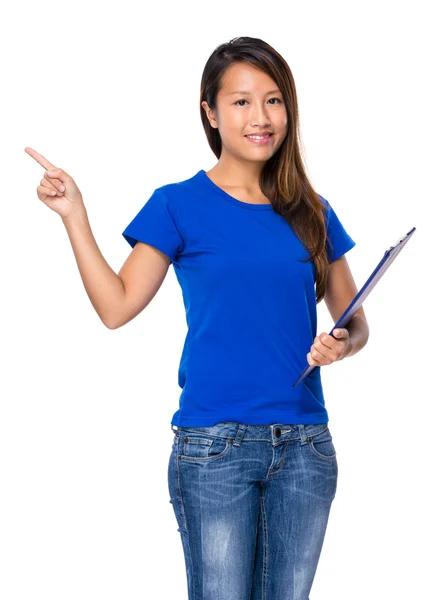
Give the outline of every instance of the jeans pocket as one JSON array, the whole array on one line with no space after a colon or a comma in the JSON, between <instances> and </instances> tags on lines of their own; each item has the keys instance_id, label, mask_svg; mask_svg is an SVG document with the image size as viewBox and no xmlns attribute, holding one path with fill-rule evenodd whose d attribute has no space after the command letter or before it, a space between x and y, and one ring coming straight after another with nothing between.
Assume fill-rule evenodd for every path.
<instances>
[{"instance_id":1,"label":"jeans pocket","mask_svg":"<svg viewBox=\"0 0 434 600\"><path fill-rule=\"evenodd\" d=\"M307 438L309 448L315 456L328 461L332 461L336 459L336 450L333 443L332 436L328 427L320 433L312 435Z\"/></svg>"},{"instance_id":2,"label":"jeans pocket","mask_svg":"<svg viewBox=\"0 0 434 600\"><path fill-rule=\"evenodd\" d=\"M218 437L202 435L183 430L180 432L179 445L179 452L178 456L182 461L193 462L211 462L223 457L228 453L232 446L232 439L224 437Z\"/></svg>"}]
</instances>

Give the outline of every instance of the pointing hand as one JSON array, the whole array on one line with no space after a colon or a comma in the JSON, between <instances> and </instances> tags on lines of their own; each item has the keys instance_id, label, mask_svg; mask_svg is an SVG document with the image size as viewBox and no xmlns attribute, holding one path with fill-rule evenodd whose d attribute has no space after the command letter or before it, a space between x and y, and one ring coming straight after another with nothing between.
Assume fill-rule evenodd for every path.
<instances>
[{"instance_id":1,"label":"pointing hand","mask_svg":"<svg viewBox=\"0 0 434 600\"><path fill-rule=\"evenodd\" d=\"M63 219L70 216L78 210L85 210L82 195L73 178L61 169L56 167L43 156L31 148L26 146L25 151L41 165L46 170L40 184L37 188L37 194L39 199L55 212L59 214Z\"/></svg>"}]
</instances>

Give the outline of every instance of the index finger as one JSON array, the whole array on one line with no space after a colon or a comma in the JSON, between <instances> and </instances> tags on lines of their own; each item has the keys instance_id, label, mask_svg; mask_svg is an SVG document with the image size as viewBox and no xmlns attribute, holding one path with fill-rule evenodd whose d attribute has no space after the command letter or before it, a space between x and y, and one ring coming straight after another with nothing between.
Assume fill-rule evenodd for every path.
<instances>
[{"instance_id":1,"label":"index finger","mask_svg":"<svg viewBox=\"0 0 434 600\"><path fill-rule=\"evenodd\" d=\"M24 150L42 166L47 170L51 170L56 168L55 166L42 155L31 148L27 146Z\"/></svg>"}]
</instances>

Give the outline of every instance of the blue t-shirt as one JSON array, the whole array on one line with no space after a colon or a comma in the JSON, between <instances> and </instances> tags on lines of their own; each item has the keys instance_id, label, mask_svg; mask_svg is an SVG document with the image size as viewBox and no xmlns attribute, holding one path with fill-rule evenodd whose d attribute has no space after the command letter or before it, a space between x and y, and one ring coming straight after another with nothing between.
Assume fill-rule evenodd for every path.
<instances>
[{"instance_id":1,"label":"blue t-shirt","mask_svg":"<svg viewBox=\"0 0 434 600\"><path fill-rule=\"evenodd\" d=\"M178 371L178 383L181 389L178 408L170 422L177 426L210 426L223 421L233 421L247 424L300 423L307 424L328 422L328 414L325 406L319 367L293 389L293 384L307 364L306 356L317 334L317 317L313 262L300 262L309 257L306 246L299 240L286 220L274 210L272 204L251 204L234 198L213 182L202 168L191 178L157 188L122 234L132 248L138 240L157 248L171 259L182 293L188 327ZM327 200L320 197L327 209L325 214L329 239L326 245L330 263L356 246Z\"/></svg>"}]
</instances>

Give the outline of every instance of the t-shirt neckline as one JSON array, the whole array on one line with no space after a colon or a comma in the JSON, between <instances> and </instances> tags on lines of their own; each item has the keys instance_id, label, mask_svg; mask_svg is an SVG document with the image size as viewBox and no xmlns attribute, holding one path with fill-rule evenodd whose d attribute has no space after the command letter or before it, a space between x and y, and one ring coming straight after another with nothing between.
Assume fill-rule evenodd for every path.
<instances>
[{"instance_id":1,"label":"t-shirt neckline","mask_svg":"<svg viewBox=\"0 0 434 600\"><path fill-rule=\"evenodd\" d=\"M211 190L219 194L223 198L228 201L241 207L250 210L273 210L273 205L265 203L263 204L254 204L241 201L235 198L229 194L212 181L206 173L204 169L200 169L197 174L201 179L208 187Z\"/></svg>"}]
</instances>

